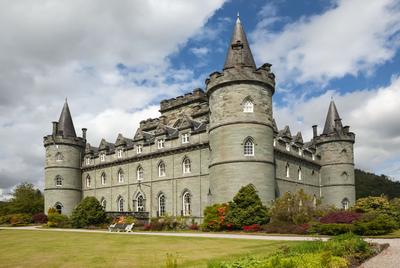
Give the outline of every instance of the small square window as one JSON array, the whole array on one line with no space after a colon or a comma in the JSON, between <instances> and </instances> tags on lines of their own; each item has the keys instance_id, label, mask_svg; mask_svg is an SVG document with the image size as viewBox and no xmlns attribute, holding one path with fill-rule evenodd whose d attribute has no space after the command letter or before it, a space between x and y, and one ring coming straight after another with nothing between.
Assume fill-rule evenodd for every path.
<instances>
[{"instance_id":1,"label":"small square window","mask_svg":"<svg viewBox=\"0 0 400 268\"><path fill-rule=\"evenodd\" d=\"M123 150L121 149L120 148L117 152L117 158L122 158L122 156Z\"/></svg>"},{"instance_id":2,"label":"small square window","mask_svg":"<svg viewBox=\"0 0 400 268\"><path fill-rule=\"evenodd\" d=\"M286 151L290 151L290 144L288 143L286 143Z\"/></svg>"},{"instance_id":3,"label":"small square window","mask_svg":"<svg viewBox=\"0 0 400 268\"><path fill-rule=\"evenodd\" d=\"M182 143L189 143L190 142L190 138L189 133L185 133L183 134L182 135Z\"/></svg>"},{"instance_id":4,"label":"small square window","mask_svg":"<svg viewBox=\"0 0 400 268\"><path fill-rule=\"evenodd\" d=\"M105 154L104 153L100 155L100 160L101 162L105 161Z\"/></svg>"},{"instance_id":5,"label":"small square window","mask_svg":"<svg viewBox=\"0 0 400 268\"><path fill-rule=\"evenodd\" d=\"M159 149L163 149L164 147L165 141L162 139L161 139L157 141L157 148Z\"/></svg>"},{"instance_id":6,"label":"small square window","mask_svg":"<svg viewBox=\"0 0 400 268\"><path fill-rule=\"evenodd\" d=\"M86 158L86 165L90 165L91 161L90 157Z\"/></svg>"}]
</instances>

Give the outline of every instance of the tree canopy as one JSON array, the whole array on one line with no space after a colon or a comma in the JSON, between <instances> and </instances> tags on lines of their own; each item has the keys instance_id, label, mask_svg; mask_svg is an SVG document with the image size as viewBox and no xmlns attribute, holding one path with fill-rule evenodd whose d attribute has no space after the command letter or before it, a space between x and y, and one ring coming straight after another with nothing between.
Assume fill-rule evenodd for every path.
<instances>
[{"instance_id":1,"label":"tree canopy","mask_svg":"<svg viewBox=\"0 0 400 268\"><path fill-rule=\"evenodd\" d=\"M12 194L12 198L7 202L3 202L0 206L0 213L4 215L5 214L11 214L22 213L33 214L43 212L44 206L44 197L39 189L35 189L33 184L27 183L22 183L16 187Z\"/></svg>"}]
</instances>

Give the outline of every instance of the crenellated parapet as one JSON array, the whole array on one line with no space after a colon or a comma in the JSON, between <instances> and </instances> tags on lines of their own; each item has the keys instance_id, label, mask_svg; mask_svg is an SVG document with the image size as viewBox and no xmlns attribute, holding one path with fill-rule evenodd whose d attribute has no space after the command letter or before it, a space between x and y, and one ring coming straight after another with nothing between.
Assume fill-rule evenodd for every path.
<instances>
[{"instance_id":1,"label":"crenellated parapet","mask_svg":"<svg viewBox=\"0 0 400 268\"><path fill-rule=\"evenodd\" d=\"M169 99L160 101L160 112L163 113L167 111L172 109L176 109L183 106L194 103L200 103L207 102L207 98L206 95L202 89L199 88L195 89L191 92L187 93L184 95Z\"/></svg>"}]
</instances>

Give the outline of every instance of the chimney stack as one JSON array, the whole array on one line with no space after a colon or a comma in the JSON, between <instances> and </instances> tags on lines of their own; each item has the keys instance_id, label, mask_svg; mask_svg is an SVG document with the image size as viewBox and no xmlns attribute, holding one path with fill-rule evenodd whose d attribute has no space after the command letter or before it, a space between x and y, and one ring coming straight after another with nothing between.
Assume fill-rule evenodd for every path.
<instances>
[{"instance_id":1,"label":"chimney stack","mask_svg":"<svg viewBox=\"0 0 400 268\"><path fill-rule=\"evenodd\" d=\"M58 122L56 121L54 121L52 122L53 126L52 135L55 135L53 136L57 135L58 131Z\"/></svg>"},{"instance_id":2,"label":"chimney stack","mask_svg":"<svg viewBox=\"0 0 400 268\"><path fill-rule=\"evenodd\" d=\"M316 138L318 134L317 133L317 125L314 125L312 126L313 130L313 138Z\"/></svg>"},{"instance_id":3,"label":"chimney stack","mask_svg":"<svg viewBox=\"0 0 400 268\"><path fill-rule=\"evenodd\" d=\"M86 136L87 128L82 128L82 138L85 139L86 139Z\"/></svg>"}]
</instances>

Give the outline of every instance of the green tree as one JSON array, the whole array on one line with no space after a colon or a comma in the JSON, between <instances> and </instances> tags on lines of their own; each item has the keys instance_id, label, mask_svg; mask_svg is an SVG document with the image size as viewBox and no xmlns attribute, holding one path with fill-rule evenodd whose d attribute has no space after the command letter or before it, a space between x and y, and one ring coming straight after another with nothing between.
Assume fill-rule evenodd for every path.
<instances>
[{"instance_id":1,"label":"green tree","mask_svg":"<svg viewBox=\"0 0 400 268\"><path fill-rule=\"evenodd\" d=\"M71 222L74 228L81 228L86 227L91 225L95 225L104 223L108 220L105 212L99 201L94 197L87 197L83 199L73 211L71 217Z\"/></svg>"},{"instance_id":2,"label":"green tree","mask_svg":"<svg viewBox=\"0 0 400 268\"><path fill-rule=\"evenodd\" d=\"M229 202L229 208L225 218L226 224L231 224L234 228L238 229L248 225L257 224L265 224L269 221L268 211L267 207L262 204L260 197L259 197L255 188L252 184L248 184L240 189L233 199L233 201Z\"/></svg>"},{"instance_id":3,"label":"green tree","mask_svg":"<svg viewBox=\"0 0 400 268\"><path fill-rule=\"evenodd\" d=\"M7 213L14 214L20 213L33 214L43 212L44 208L44 199L42 194L39 189L35 189L33 184L27 183L22 183L17 186L12 195L13 196L6 206Z\"/></svg>"}]
</instances>

